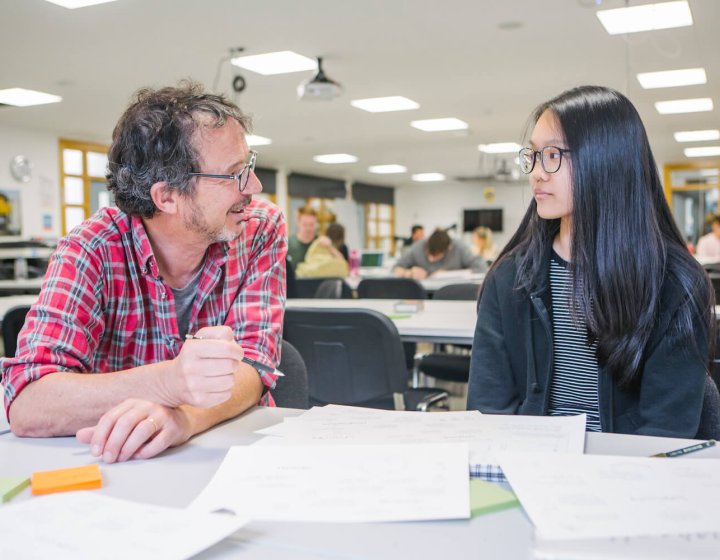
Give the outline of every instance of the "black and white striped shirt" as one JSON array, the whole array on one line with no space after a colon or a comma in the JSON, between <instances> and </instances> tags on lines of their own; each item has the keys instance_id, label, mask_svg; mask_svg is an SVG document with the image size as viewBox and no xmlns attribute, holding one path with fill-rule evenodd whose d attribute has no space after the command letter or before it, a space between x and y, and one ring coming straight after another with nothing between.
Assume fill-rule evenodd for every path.
<instances>
[{"instance_id":1,"label":"black and white striped shirt","mask_svg":"<svg viewBox=\"0 0 720 560\"><path fill-rule=\"evenodd\" d=\"M552 299L554 360L549 399L549 414L553 416L563 416L587 413L587 431L601 431L598 400L598 366L596 356L597 343L587 344L587 330L585 325L577 325L573 322L570 311L571 273L568 269L568 263L553 251L550 266L550 280Z\"/></svg>"}]
</instances>

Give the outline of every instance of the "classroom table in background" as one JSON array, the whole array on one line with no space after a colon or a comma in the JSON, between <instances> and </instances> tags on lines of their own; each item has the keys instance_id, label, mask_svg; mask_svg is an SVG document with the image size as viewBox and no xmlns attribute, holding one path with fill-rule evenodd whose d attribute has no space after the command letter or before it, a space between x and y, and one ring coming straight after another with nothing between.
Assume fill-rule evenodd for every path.
<instances>
[{"instance_id":1,"label":"classroom table in background","mask_svg":"<svg viewBox=\"0 0 720 560\"><path fill-rule=\"evenodd\" d=\"M428 294L432 295L436 291L444 286L461 283L474 283L480 285L485 277L485 273L473 273L469 271L461 270L463 271L441 271L430 277L419 281ZM391 278L395 277L390 269L366 269L362 268L359 276L345 278L345 282L355 291L361 280L368 278L374 279Z\"/></svg>"},{"instance_id":2,"label":"classroom table in background","mask_svg":"<svg viewBox=\"0 0 720 560\"><path fill-rule=\"evenodd\" d=\"M394 310L398 300L382 299L326 299L312 298L310 299L288 299L285 308L352 308L363 308L375 310L389 317L397 327L402 340L406 342L428 342L440 344L472 344L477 316L475 301L426 300L422 301L423 309L414 313L405 313Z\"/></svg>"},{"instance_id":3,"label":"classroom table in background","mask_svg":"<svg viewBox=\"0 0 720 560\"><path fill-rule=\"evenodd\" d=\"M252 522L231 537L203 553L198 558L243 558L267 560L274 558L368 558L394 560L398 558L435 559L451 555L453 559L501 558L505 560L528 560L532 544L532 526L521 509L515 508L467 520L435 522L381 523L352 524ZM261 438L253 431L282 422L283 418L300 415L301 410L256 407L237 418L222 424L151 460L112 464L100 463L105 483L99 493L140 502L184 508L200 493L218 468L230 446L249 444ZM79 443L73 438L18 438L11 434L0 435L0 472L4 475L27 475L35 471L85 465L96 462L90 455L87 446ZM586 452L594 454L645 456L690 445L694 440L688 440L595 433L587 433ZM720 458L720 449L716 447L694 454L698 460L707 457ZM13 503L33 498L27 487L13 499Z\"/></svg>"}]
</instances>

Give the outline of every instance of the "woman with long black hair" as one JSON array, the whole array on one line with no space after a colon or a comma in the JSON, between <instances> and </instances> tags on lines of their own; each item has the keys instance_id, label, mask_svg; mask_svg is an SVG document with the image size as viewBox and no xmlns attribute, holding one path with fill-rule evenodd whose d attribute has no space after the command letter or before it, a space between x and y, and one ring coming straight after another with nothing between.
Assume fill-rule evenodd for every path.
<instances>
[{"instance_id":1,"label":"woman with long black hair","mask_svg":"<svg viewBox=\"0 0 720 560\"><path fill-rule=\"evenodd\" d=\"M480 296L478 318L473 347L467 409L504 414L549 415L588 414L587 430L678 437L695 437L698 431L712 344L714 295L706 274L690 254L672 218L644 128L636 109L625 96L607 87L583 86L562 93L534 110L529 145L520 152L520 168L529 175L533 198L519 228L489 271Z\"/></svg>"}]
</instances>

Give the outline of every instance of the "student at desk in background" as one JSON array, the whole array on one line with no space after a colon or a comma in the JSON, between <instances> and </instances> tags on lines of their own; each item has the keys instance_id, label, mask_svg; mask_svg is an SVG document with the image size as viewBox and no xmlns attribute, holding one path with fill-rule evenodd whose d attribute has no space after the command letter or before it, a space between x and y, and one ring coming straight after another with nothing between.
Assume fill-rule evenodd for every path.
<instances>
[{"instance_id":1,"label":"student at desk in background","mask_svg":"<svg viewBox=\"0 0 720 560\"><path fill-rule=\"evenodd\" d=\"M396 276L409 278L424 279L438 271L470 269L474 272L485 272L488 268L482 256L473 255L471 249L461 240L452 240L446 231L441 229L436 229L429 238L418 241L412 245L409 251L400 257L393 271Z\"/></svg>"},{"instance_id":2,"label":"student at desk in background","mask_svg":"<svg viewBox=\"0 0 720 560\"><path fill-rule=\"evenodd\" d=\"M74 434L107 462L151 457L259 403L272 404L268 392L276 377L240 361L245 357L270 367L278 362L285 296L285 223L278 207L253 197L262 187L253 171L257 154L248 149L245 137L250 123L237 106L221 96L205 93L198 84L183 83L179 88L141 89L115 128L109 154L108 186L119 208L103 208L61 240L51 260L43 289L19 337L16 357L4 360L2 381L11 430L19 436L61 436ZM201 339L185 341L186 333Z\"/></svg>"},{"instance_id":3,"label":"student at desk in background","mask_svg":"<svg viewBox=\"0 0 720 560\"><path fill-rule=\"evenodd\" d=\"M698 241L696 251L696 256L705 259L714 259L720 262L720 216L715 215L713 218L711 224L711 232L701 237Z\"/></svg>"},{"instance_id":4,"label":"student at desk in background","mask_svg":"<svg viewBox=\"0 0 720 560\"><path fill-rule=\"evenodd\" d=\"M631 101L615 90L587 85L565 92L535 109L529 146L519 152L521 170L529 176L534 197L518 229L488 273L481 290L468 389L468 409L489 413L535 415L564 415L587 413L587 430L685 438L697 437L710 359L714 296L707 276L688 251L669 209L643 124ZM706 386L718 395L711 382Z\"/></svg>"},{"instance_id":5,"label":"student at desk in background","mask_svg":"<svg viewBox=\"0 0 720 560\"><path fill-rule=\"evenodd\" d=\"M298 209L296 220L296 233L288 238L288 256L295 269L304 261L306 254L312 243L317 237L316 232L318 221L317 213L312 207L306 206Z\"/></svg>"}]
</instances>

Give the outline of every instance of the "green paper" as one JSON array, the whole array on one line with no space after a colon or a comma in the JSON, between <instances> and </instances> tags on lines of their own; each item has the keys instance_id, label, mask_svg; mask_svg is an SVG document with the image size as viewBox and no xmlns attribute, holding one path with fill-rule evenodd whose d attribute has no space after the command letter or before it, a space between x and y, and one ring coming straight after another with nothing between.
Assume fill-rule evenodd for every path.
<instances>
[{"instance_id":1,"label":"green paper","mask_svg":"<svg viewBox=\"0 0 720 560\"><path fill-rule=\"evenodd\" d=\"M470 495L471 517L474 517L519 506L519 502L515 494L494 484L480 480L474 479L470 481Z\"/></svg>"},{"instance_id":2,"label":"green paper","mask_svg":"<svg viewBox=\"0 0 720 560\"><path fill-rule=\"evenodd\" d=\"M0 503L4 503L10 500L21 491L28 486L31 478L18 476L13 477L9 476L0 476Z\"/></svg>"},{"instance_id":3,"label":"green paper","mask_svg":"<svg viewBox=\"0 0 720 560\"><path fill-rule=\"evenodd\" d=\"M412 317L411 316L410 314L389 314L386 316L392 320L405 319Z\"/></svg>"}]
</instances>

